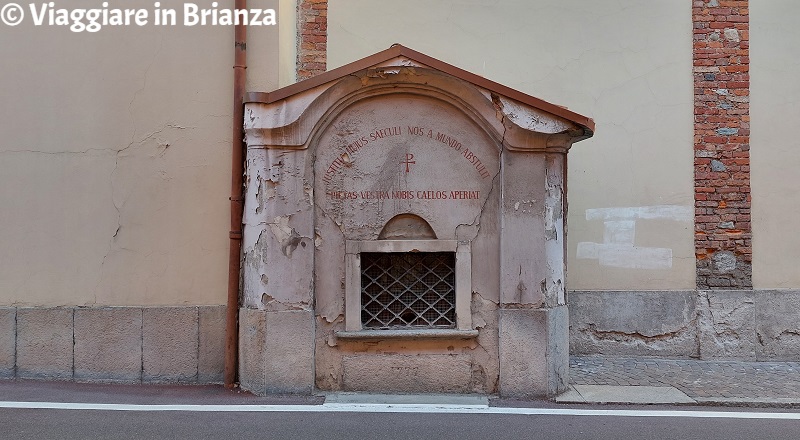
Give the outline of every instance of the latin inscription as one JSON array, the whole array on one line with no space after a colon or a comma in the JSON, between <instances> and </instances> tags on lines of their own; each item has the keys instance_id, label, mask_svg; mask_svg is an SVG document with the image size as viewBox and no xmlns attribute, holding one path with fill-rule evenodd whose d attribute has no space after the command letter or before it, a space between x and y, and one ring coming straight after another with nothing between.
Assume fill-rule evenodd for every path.
<instances>
[{"instance_id":1,"label":"latin inscription","mask_svg":"<svg viewBox=\"0 0 800 440\"><path fill-rule=\"evenodd\" d=\"M326 196L331 199L342 200L350 200L363 199L367 200L384 199L419 200L475 200L480 199L480 191L448 191L426 190L412 191L405 190L401 191L326 191Z\"/></svg>"},{"instance_id":2,"label":"latin inscription","mask_svg":"<svg viewBox=\"0 0 800 440\"><path fill-rule=\"evenodd\" d=\"M400 136L417 137L426 137L436 141L449 148L449 150L459 155L473 167L482 179L490 178L490 173L477 154L459 141L445 133L429 128L414 126L394 126L374 130L367 134L358 136L342 148L342 152L329 164L322 177L323 182L327 184L331 183L335 175L344 168L352 165L359 151L381 139ZM414 154L406 154L405 159L398 164L405 173L413 173L413 166L420 158L414 158Z\"/></svg>"}]
</instances>

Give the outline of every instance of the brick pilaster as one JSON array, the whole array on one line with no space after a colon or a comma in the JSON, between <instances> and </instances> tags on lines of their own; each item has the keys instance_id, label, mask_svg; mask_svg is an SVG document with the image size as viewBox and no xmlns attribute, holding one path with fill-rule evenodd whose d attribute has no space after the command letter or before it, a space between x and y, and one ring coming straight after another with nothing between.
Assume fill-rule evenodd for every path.
<instances>
[{"instance_id":1,"label":"brick pilaster","mask_svg":"<svg viewBox=\"0 0 800 440\"><path fill-rule=\"evenodd\" d=\"M749 19L748 0L693 0L694 143L695 195L695 238L697 285L698 289L752 289L752 247L749 136L750 132L749 101Z\"/></svg>"},{"instance_id":2,"label":"brick pilaster","mask_svg":"<svg viewBox=\"0 0 800 440\"><path fill-rule=\"evenodd\" d=\"M327 57L327 22L328 0L298 0L298 39L296 72L298 81L310 78L326 71Z\"/></svg>"}]
</instances>

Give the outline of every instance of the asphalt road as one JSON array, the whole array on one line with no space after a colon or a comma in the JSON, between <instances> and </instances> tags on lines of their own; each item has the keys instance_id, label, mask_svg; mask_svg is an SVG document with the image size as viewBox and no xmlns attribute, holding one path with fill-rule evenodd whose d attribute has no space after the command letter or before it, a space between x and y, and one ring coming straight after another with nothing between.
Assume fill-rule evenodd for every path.
<instances>
[{"instance_id":1,"label":"asphalt road","mask_svg":"<svg viewBox=\"0 0 800 440\"><path fill-rule=\"evenodd\" d=\"M143 439L239 440L248 439L316 439L335 440L372 439L376 440L429 439L488 440L513 439L576 439L721 440L800 439L800 411L787 409L765 409L664 406L561 405L550 402L494 400L491 408L475 409L450 408L448 413L433 413L423 405L417 412L354 412L365 407L330 404L322 405L324 398L317 396L281 396L259 397L243 392L225 390L219 386L117 385L35 381L0 381L0 440ZM179 405L176 411L153 411L149 405ZM394 411L397 406L382 408Z\"/></svg>"},{"instance_id":2,"label":"asphalt road","mask_svg":"<svg viewBox=\"0 0 800 440\"><path fill-rule=\"evenodd\" d=\"M0 436L5 439L226 439L325 439L332 440L372 439L376 440L431 439L485 440L490 439L666 439L684 440L691 439L714 440L800 439L800 420L663 417L637 417L569 415L451 414L383 413L246 412L145 412L35 409L0 409Z\"/></svg>"}]
</instances>

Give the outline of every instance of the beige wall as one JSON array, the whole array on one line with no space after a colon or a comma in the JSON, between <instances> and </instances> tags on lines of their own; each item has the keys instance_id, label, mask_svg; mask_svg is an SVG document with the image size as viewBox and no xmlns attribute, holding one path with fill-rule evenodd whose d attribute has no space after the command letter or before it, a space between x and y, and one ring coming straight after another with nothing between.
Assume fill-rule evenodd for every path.
<instances>
[{"instance_id":1,"label":"beige wall","mask_svg":"<svg viewBox=\"0 0 800 440\"><path fill-rule=\"evenodd\" d=\"M800 194L798 190L798 170L800 166L800 139L795 133L800 114L800 84L797 79L800 75L800 49L797 45L800 35L796 22L797 3L790 0L772 0L768 2L750 2L751 26L751 169L753 248L753 283L755 288L800 288L800 270L796 267L800 257L800 236L795 229L800 215Z\"/></svg>"},{"instance_id":2,"label":"beige wall","mask_svg":"<svg viewBox=\"0 0 800 440\"><path fill-rule=\"evenodd\" d=\"M695 287L695 267L693 237L693 190L691 8L682 1L645 2L634 0L589 2L584 0L448 1L329 0L329 70L399 43L506 85L594 118L598 128L594 138L575 145L569 157L569 289L682 289ZM603 260L586 258L593 250L604 254ZM612 243L599 248L590 243ZM605 208L625 208L617 211L601 211ZM578 256L579 243L584 243L582 253Z\"/></svg>"},{"instance_id":3,"label":"beige wall","mask_svg":"<svg viewBox=\"0 0 800 440\"><path fill-rule=\"evenodd\" d=\"M223 304L226 296L229 215L233 29L229 27L108 27L97 33L73 33L65 28L35 27L28 21L18 27L0 26L0 84L2 133L0 148L0 304L31 305L94 305ZM270 90L278 87L278 30L274 27L249 29L249 90ZM152 8L153 1L126 1L124 7ZM277 8L277 1L252 1L250 7ZM99 2L70 1L68 7L97 7Z\"/></svg>"},{"instance_id":4,"label":"beige wall","mask_svg":"<svg viewBox=\"0 0 800 440\"><path fill-rule=\"evenodd\" d=\"M33 27L29 21L18 27L0 26L0 79L2 133L0 160L0 303L22 305L90 305L222 304L226 298L232 29L223 27L107 28L98 33L75 34L64 28ZM330 0L329 69L400 43L596 119L598 132L594 139L577 144L570 156L570 287L574 289L661 289L694 287L694 266L691 221L669 219L674 207L664 220L637 220L634 245L672 250L671 269L635 269L601 265L595 259L576 258L578 243L603 243L604 220L586 220L587 210L613 207L632 208L662 205L692 208L691 79L691 22L689 9L678 2L548 0L496 2ZM290 83L295 50L293 1L251 1L249 6L279 8L279 28L250 28L248 90L265 92ZM71 1L69 7L97 7L96 2ZM152 8L152 2L139 0L124 5ZM629 237L631 223L615 223ZM605 263L631 265L623 256Z\"/></svg>"}]
</instances>

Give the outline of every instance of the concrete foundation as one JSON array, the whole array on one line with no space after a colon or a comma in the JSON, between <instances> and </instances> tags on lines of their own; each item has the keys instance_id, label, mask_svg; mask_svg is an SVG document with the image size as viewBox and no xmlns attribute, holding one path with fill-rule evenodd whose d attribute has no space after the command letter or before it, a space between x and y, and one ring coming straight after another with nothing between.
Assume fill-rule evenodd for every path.
<instances>
[{"instance_id":1,"label":"concrete foundation","mask_svg":"<svg viewBox=\"0 0 800 440\"><path fill-rule=\"evenodd\" d=\"M666 358L695 358L707 360L782 361L797 361L800 357L800 290L703 290L699 291L575 291L570 293L570 341L572 355L607 355L650 356Z\"/></svg>"},{"instance_id":2,"label":"concrete foundation","mask_svg":"<svg viewBox=\"0 0 800 440\"><path fill-rule=\"evenodd\" d=\"M800 357L800 291L794 290L766 290L755 292L755 330L754 334L755 340L753 344L756 348L756 359L761 360L788 360L797 361Z\"/></svg>"}]
</instances>

